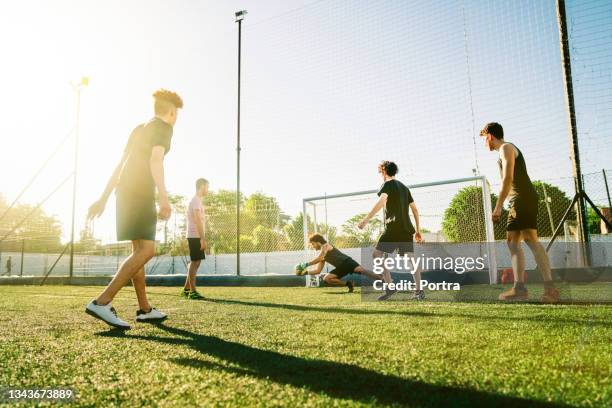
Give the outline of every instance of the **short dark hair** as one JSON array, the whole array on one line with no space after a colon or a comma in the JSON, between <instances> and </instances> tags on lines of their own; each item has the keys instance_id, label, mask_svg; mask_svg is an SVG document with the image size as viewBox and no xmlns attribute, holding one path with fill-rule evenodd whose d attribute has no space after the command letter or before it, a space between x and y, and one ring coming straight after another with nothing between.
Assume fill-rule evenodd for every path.
<instances>
[{"instance_id":1,"label":"short dark hair","mask_svg":"<svg viewBox=\"0 0 612 408\"><path fill-rule=\"evenodd\" d=\"M490 134L497 139L502 139L504 138L504 134L502 125L496 122L493 122L486 124L482 130L481 129L480 135L483 136L487 134Z\"/></svg>"},{"instance_id":2,"label":"short dark hair","mask_svg":"<svg viewBox=\"0 0 612 408\"><path fill-rule=\"evenodd\" d=\"M322 244L322 245L327 243L327 242L324 237L320 234L318 233L314 233L316 234L311 234L309 237L309 242L316 242Z\"/></svg>"},{"instance_id":3,"label":"short dark hair","mask_svg":"<svg viewBox=\"0 0 612 408\"><path fill-rule=\"evenodd\" d=\"M398 171L398 167L394 162L385 160L381 164L381 165L384 170L386 174L392 177L396 175Z\"/></svg>"},{"instance_id":4,"label":"short dark hair","mask_svg":"<svg viewBox=\"0 0 612 408\"><path fill-rule=\"evenodd\" d=\"M199 190L201 186L207 185L209 184L208 180L207 180L203 178L200 178L196 180L196 190Z\"/></svg>"},{"instance_id":5,"label":"short dark hair","mask_svg":"<svg viewBox=\"0 0 612 408\"><path fill-rule=\"evenodd\" d=\"M164 115L170 111L171 105L178 109L183 108L183 102L181 97L176 93L172 91L164 89L159 89L153 94L154 102L154 110L156 115Z\"/></svg>"}]
</instances>

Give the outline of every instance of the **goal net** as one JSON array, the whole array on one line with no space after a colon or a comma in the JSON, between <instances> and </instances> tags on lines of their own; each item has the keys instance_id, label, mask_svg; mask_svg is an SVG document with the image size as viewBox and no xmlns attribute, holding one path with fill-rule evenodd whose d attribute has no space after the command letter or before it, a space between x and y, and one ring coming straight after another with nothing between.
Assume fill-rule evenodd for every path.
<instances>
[{"instance_id":1,"label":"goal net","mask_svg":"<svg viewBox=\"0 0 612 408\"><path fill-rule=\"evenodd\" d=\"M459 256L482 257L485 261L485 271L488 275L489 283L493 284L497 282L497 271L495 255L495 238L504 235L503 226L494 227L491 216L492 198L489 185L484 175L471 177L408 185L419 213L421 232L425 245L416 245L414 256L418 256L429 248L435 247L437 252L441 251L455 257ZM358 229L358 224L377 202L377 190L348 193L318 196L303 199L304 227L304 246L307 257L314 254L308 243L308 236L313 233L320 233L333 245L357 260L361 259L364 248L372 248L385 227L383 210L372 219L364 230ZM307 276L307 286L319 286L318 276ZM331 266L326 265L327 272Z\"/></svg>"}]
</instances>

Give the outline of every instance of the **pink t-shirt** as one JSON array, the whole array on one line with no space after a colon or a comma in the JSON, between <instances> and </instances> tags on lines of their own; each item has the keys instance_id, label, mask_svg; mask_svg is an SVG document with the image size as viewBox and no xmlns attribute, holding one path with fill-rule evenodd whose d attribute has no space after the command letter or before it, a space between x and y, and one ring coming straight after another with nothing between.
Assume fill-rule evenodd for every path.
<instances>
[{"instance_id":1,"label":"pink t-shirt","mask_svg":"<svg viewBox=\"0 0 612 408\"><path fill-rule=\"evenodd\" d=\"M188 207L187 222L187 238L201 238L197 228L196 219L199 216L203 224L204 222L204 208L202 204L201 199L197 195L192 198Z\"/></svg>"}]
</instances>

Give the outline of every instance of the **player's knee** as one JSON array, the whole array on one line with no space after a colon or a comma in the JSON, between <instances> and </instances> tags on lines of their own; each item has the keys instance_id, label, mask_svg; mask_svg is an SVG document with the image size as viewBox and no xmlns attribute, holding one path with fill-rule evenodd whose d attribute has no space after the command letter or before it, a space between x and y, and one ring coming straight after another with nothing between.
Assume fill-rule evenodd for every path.
<instances>
[{"instance_id":1,"label":"player's knee","mask_svg":"<svg viewBox=\"0 0 612 408\"><path fill-rule=\"evenodd\" d=\"M507 240L507 245L509 249L512 253L518 252L520 249L520 241L513 237L508 237Z\"/></svg>"},{"instance_id":2,"label":"player's knee","mask_svg":"<svg viewBox=\"0 0 612 408\"><path fill-rule=\"evenodd\" d=\"M148 260L154 257L155 253L155 246L152 244L148 244L144 245L141 245L138 249L137 251L138 255Z\"/></svg>"},{"instance_id":3,"label":"player's knee","mask_svg":"<svg viewBox=\"0 0 612 408\"><path fill-rule=\"evenodd\" d=\"M324 276L323 280L327 283L333 283L336 278L336 277L330 274L328 274Z\"/></svg>"},{"instance_id":4,"label":"player's knee","mask_svg":"<svg viewBox=\"0 0 612 408\"><path fill-rule=\"evenodd\" d=\"M527 245L532 246L538 242L537 238L538 237L533 235L535 234L526 233L528 234L523 234L523 239Z\"/></svg>"}]
</instances>

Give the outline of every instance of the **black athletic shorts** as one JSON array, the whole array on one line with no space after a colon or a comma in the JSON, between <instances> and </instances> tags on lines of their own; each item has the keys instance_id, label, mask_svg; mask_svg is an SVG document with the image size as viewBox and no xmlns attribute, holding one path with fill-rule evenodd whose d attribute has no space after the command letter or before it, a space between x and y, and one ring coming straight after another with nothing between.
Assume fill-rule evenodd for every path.
<instances>
[{"instance_id":1,"label":"black athletic shorts","mask_svg":"<svg viewBox=\"0 0 612 408\"><path fill-rule=\"evenodd\" d=\"M507 221L506 231L519 231L529 229L537 229L538 201L538 197L523 197L519 196L512 201L510 205Z\"/></svg>"},{"instance_id":2,"label":"black athletic shorts","mask_svg":"<svg viewBox=\"0 0 612 408\"><path fill-rule=\"evenodd\" d=\"M205 252L201 248L200 242L200 238L187 238L189 247L190 257L191 261L196 261L205 259Z\"/></svg>"},{"instance_id":3,"label":"black athletic shorts","mask_svg":"<svg viewBox=\"0 0 612 408\"><path fill-rule=\"evenodd\" d=\"M123 192L117 192L116 199L116 229L118 241L137 240L139 239L155 241L157 220L157 210L155 204L154 196L147 197L130 194Z\"/></svg>"},{"instance_id":4,"label":"black athletic shorts","mask_svg":"<svg viewBox=\"0 0 612 408\"><path fill-rule=\"evenodd\" d=\"M407 231L395 231L387 229L383 232L378 241L375 248L388 254L394 253L397 249L399 255L401 255L414 252L413 243L413 234Z\"/></svg>"},{"instance_id":5,"label":"black athletic shorts","mask_svg":"<svg viewBox=\"0 0 612 408\"><path fill-rule=\"evenodd\" d=\"M351 258L347 258L349 259L344 260L341 264L328 273L336 275L339 279L349 274L352 274L359 265L356 261Z\"/></svg>"}]
</instances>

